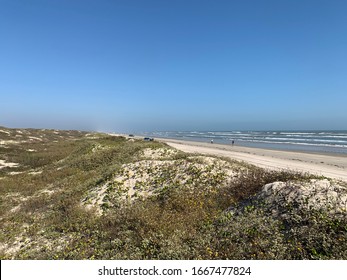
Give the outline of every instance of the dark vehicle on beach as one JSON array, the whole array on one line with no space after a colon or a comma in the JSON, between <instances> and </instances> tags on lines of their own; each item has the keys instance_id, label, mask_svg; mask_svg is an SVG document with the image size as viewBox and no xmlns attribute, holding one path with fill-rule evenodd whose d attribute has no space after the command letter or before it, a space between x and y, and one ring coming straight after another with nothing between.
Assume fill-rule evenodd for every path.
<instances>
[{"instance_id":1,"label":"dark vehicle on beach","mask_svg":"<svg viewBox=\"0 0 347 280\"><path fill-rule=\"evenodd\" d=\"M155 139L153 138L146 137L145 136L144 141L153 141Z\"/></svg>"},{"instance_id":2,"label":"dark vehicle on beach","mask_svg":"<svg viewBox=\"0 0 347 280\"><path fill-rule=\"evenodd\" d=\"M132 134L127 135L130 137L134 137L134 135Z\"/></svg>"}]
</instances>

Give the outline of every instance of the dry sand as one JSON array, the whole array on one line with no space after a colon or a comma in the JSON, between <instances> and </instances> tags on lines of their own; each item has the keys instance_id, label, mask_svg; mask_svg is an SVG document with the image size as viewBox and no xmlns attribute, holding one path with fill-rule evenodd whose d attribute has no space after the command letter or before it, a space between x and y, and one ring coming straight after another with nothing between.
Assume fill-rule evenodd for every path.
<instances>
[{"instance_id":1,"label":"dry sand","mask_svg":"<svg viewBox=\"0 0 347 280\"><path fill-rule=\"evenodd\" d=\"M15 163L7 162L4 160L0 160L0 169L7 167L13 168L11 167L17 167L18 165L18 163Z\"/></svg>"},{"instance_id":2,"label":"dry sand","mask_svg":"<svg viewBox=\"0 0 347 280\"><path fill-rule=\"evenodd\" d=\"M239 160L264 168L275 170L283 169L304 172L308 172L312 174L325 176L330 178L347 181L347 155L324 154L320 154L297 152L272 150L226 145L206 143L201 142L185 141L170 139L156 139L156 140L164 142L177 149L185 152L228 157L232 159Z\"/></svg>"}]
</instances>

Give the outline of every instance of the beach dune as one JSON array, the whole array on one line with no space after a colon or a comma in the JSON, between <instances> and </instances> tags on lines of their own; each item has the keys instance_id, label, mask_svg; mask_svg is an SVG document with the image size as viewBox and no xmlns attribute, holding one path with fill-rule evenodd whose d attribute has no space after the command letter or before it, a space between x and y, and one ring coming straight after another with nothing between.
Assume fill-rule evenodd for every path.
<instances>
[{"instance_id":1,"label":"beach dune","mask_svg":"<svg viewBox=\"0 0 347 280\"><path fill-rule=\"evenodd\" d=\"M290 170L302 172L308 172L315 175L320 175L334 179L346 181L347 183L347 155L341 154L324 154L297 152L272 150L235 146L188 141L184 141L172 139L157 139L179 150L191 153L197 153L227 157L232 159L239 160L264 168L274 170Z\"/></svg>"}]
</instances>

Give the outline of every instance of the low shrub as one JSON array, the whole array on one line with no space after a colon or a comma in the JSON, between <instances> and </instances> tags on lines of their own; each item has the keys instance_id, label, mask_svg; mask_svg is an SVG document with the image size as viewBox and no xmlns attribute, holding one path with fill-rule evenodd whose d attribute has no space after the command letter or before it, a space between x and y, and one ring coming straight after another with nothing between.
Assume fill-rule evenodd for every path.
<instances>
[{"instance_id":1,"label":"low shrub","mask_svg":"<svg viewBox=\"0 0 347 280\"><path fill-rule=\"evenodd\" d=\"M147 149L168 148L165 144L136 140L131 142L122 137L70 132L42 131L42 140L0 149L2 157L20 164L17 174L10 174L8 169L0 171L0 212L2 227L0 231L0 258L33 259L347 259L347 222L345 214L334 215L318 210L301 208L294 204L284 206L280 215L273 215L273 209L257 196L264 185L275 181L290 182L307 182L315 176L284 171L268 171L242 163L230 161L237 171L227 184L223 184L225 177L220 174L201 179L201 171L195 166L188 170L193 182L178 184L169 180L150 197L126 202L120 207L111 207L101 217L94 208L87 209L81 205L86 194L98 186L110 181L123 164L133 163L139 160L140 151ZM165 160L170 159L190 163L195 162L194 156L178 152L171 155L167 153ZM40 136L40 131L28 130L25 134L27 138L31 135ZM166 178L173 177L169 169L162 169L162 176Z\"/></svg>"}]
</instances>

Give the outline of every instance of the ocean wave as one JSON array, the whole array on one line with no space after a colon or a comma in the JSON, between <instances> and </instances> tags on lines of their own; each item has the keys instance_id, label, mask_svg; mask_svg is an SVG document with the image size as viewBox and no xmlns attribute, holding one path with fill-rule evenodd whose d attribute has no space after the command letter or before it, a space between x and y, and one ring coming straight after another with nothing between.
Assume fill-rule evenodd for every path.
<instances>
[{"instance_id":1,"label":"ocean wave","mask_svg":"<svg viewBox=\"0 0 347 280\"><path fill-rule=\"evenodd\" d=\"M311 143L307 143L289 142L290 141L282 142L271 141L257 140L245 140L244 142L262 143L273 144L285 144L296 145L313 146L330 147L347 148L347 145L331 144L327 144ZM241 141L243 140L238 140Z\"/></svg>"},{"instance_id":2,"label":"ocean wave","mask_svg":"<svg viewBox=\"0 0 347 280\"><path fill-rule=\"evenodd\" d=\"M218 141L225 142L234 141L254 143L262 143L278 145L279 144L284 144L308 146L327 147L347 148L347 131L269 131L238 131L171 131L151 132L152 135L162 136L182 139L182 138L186 138L190 140L195 140L201 141L204 139L215 139L217 143Z\"/></svg>"},{"instance_id":3,"label":"ocean wave","mask_svg":"<svg viewBox=\"0 0 347 280\"><path fill-rule=\"evenodd\" d=\"M265 137L265 139L274 140L280 140L287 141L289 140L294 141L298 141L298 143L301 143L302 141L307 142L311 141L314 142L323 142L342 143L346 143L347 145L347 141L343 140L336 140L318 139L312 139L294 138L277 138Z\"/></svg>"},{"instance_id":4,"label":"ocean wave","mask_svg":"<svg viewBox=\"0 0 347 280\"><path fill-rule=\"evenodd\" d=\"M318 133L316 132L280 132L280 134L285 134L300 135L315 135Z\"/></svg>"}]
</instances>

